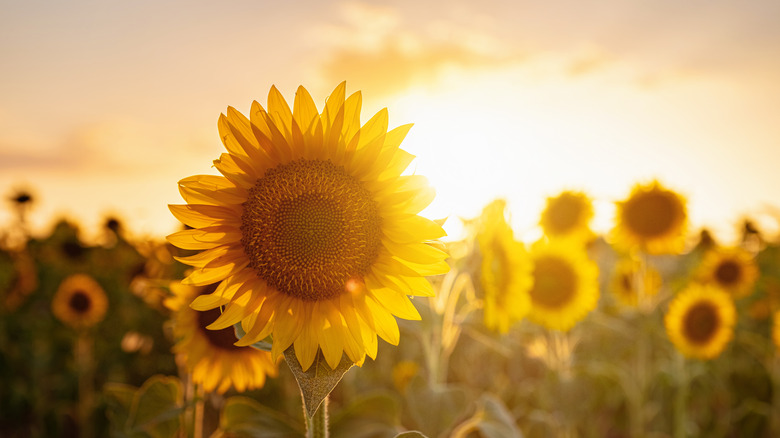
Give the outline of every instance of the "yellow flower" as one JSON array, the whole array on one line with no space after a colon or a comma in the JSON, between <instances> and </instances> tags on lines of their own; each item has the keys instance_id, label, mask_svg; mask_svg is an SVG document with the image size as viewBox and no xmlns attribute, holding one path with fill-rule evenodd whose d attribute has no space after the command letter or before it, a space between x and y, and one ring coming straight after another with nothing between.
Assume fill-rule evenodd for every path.
<instances>
[{"instance_id":1,"label":"yellow flower","mask_svg":"<svg viewBox=\"0 0 780 438\"><path fill-rule=\"evenodd\" d=\"M564 191L557 196L547 198L546 206L541 215L540 224L546 236L554 238L572 237L582 239L588 239L592 234L589 225L594 213L591 200L582 192Z\"/></svg>"},{"instance_id":2,"label":"yellow flower","mask_svg":"<svg viewBox=\"0 0 780 438\"><path fill-rule=\"evenodd\" d=\"M584 250L578 247L558 241L546 244L537 244L532 248L531 255L533 266L532 276L534 284L530 290L531 308L529 319L550 329L564 331L568 331L596 307L599 295L598 266L588 258Z\"/></svg>"},{"instance_id":3,"label":"yellow flower","mask_svg":"<svg viewBox=\"0 0 780 438\"><path fill-rule=\"evenodd\" d=\"M734 326L736 321L736 312L733 300L726 292L719 288L708 285L702 285L694 283L678 294L671 303L665 318L665 324L668 336L677 349L686 357L707 360L718 356L733 337Z\"/></svg>"},{"instance_id":4,"label":"yellow flower","mask_svg":"<svg viewBox=\"0 0 780 438\"><path fill-rule=\"evenodd\" d=\"M777 349L780 349L780 311L776 311L773 316L773 322L772 335L774 343Z\"/></svg>"},{"instance_id":5,"label":"yellow flower","mask_svg":"<svg viewBox=\"0 0 780 438\"><path fill-rule=\"evenodd\" d=\"M414 157L398 147L412 125L405 125L388 131L388 114L385 108L360 126L361 93L357 92L345 99L345 82L332 92L320 114L306 88L298 87L292 111L275 86L268 95L268 111L254 101L248 119L232 107L218 119L219 132L227 151L213 164L223 176L197 175L179 181L180 192L189 205L170 205L173 215L194 229L172 233L167 240L180 248L204 252L177 259L196 268L183 282L193 285L219 284L214 293L196 298L191 307L203 311L225 305L223 313L209 328L222 329L240 322L247 334L236 345L248 345L272 335L274 359L292 345L303 370L309 369L320 349L331 368L338 366L344 352L356 364L362 364L366 355L376 358L378 336L397 346L400 332L394 316L406 319L421 318L407 295L432 296L435 292L425 276L447 272L446 253L427 243L446 235L440 225L417 214L432 201L434 194L423 175L401 175Z\"/></svg>"},{"instance_id":6,"label":"yellow flower","mask_svg":"<svg viewBox=\"0 0 780 438\"><path fill-rule=\"evenodd\" d=\"M219 308L200 313L190 308L189 304L198 296L213 290L214 286L203 288L172 284L170 289L175 295L165 301L166 306L174 311L172 319L174 335L177 341L173 348L179 359L185 363L192 376L193 382L201 385L205 391L223 393L233 386L239 392L260 388L264 385L267 376L276 377L278 373L278 368L270 353L250 347L238 347L234 345L237 340L233 326L215 331L206 328L220 316Z\"/></svg>"},{"instance_id":7,"label":"yellow flower","mask_svg":"<svg viewBox=\"0 0 780 438\"><path fill-rule=\"evenodd\" d=\"M627 200L617 203L617 213L616 224L613 230L613 237L618 245L628 248L638 248L650 254L678 253L682 251L685 241L685 235L688 225L686 203L684 198L680 195L663 187L657 180L647 185L636 184Z\"/></svg>"},{"instance_id":8,"label":"yellow flower","mask_svg":"<svg viewBox=\"0 0 780 438\"><path fill-rule=\"evenodd\" d=\"M642 281L642 294L647 297L656 295L660 289L662 282L660 274L654 269L650 267L646 267L644 274L640 271L640 262L630 258L626 258L616 263L611 276L609 284L609 289L618 300L624 305L635 307L638 303L638 297L640 292L637 286L640 284L637 280Z\"/></svg>"},{"instance_id":9,"label":"yellow flower","mask_svg":"<svg viewBox=\"0 0 780 438\"><path fill-rule=\"evenodd\" d=\"M759 275L759 270L755 260L749 252L738 247L728 248L716 247L707 252L700 265L697 278L701 282L717 286L725 290L735 299L746 297L753 292L753 287Z\"/></svg>"},{"instance_id":10,"label":"yellow flower","mask_svg":"<svg viewBox=\"0 0 780 438\"><path fill-rule=\"evenodd\" d=\"M62 322L76 329L85 329L93 326L103 320L108 306L108 301L105 293L101 286L91 277L85 274L74 274L64 279L61 283L52 300L52 312Z\"/></svg>"},{"instance_id":11,"label":"yellow flower","mask_svg":"<svg viewBox=\"0 0 780 438\"><path fill-rule=\"evenodd\" d=\"M512 229L505 219L505 201L497 200L485 207L479 221L479 228L476 236L481 255L480 279L484 295L483 305L484 321L487 328L504 333L508 331L511 324L522 319L530 309L530 299L528 293L531 283L531 263L521 242L515 241Z\"/></svg>"}]
</instances>

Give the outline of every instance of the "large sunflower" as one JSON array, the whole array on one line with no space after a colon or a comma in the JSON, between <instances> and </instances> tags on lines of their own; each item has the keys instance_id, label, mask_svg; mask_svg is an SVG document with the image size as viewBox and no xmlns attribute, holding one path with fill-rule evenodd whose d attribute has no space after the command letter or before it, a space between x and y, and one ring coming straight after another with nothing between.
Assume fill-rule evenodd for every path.
<instances>
[{"instance_id":1,"label":"large sunflower","mask_svg":"<svg viewBox=\"0 0 780 438\"><path fill-rule=\"evenodd\" d=\"M486 206L480 218L477 239L481 255L480 281L484 295L483 305L484 321L487 328L504 333L508 331L511 324L523 318L530 309L530 299L528 293L531 283L531 263L527 255L523 244L515 240L512 229L505 219L505 201L497 200Z\"/></svg>"},{"instance_id":2,"label":"large sunflower","mask_svg":"<svg viewBox=\"0 0 780 438\"><path fill-rule=\"evenodd\" d=\"M642 271L640 262L631 258L625 258L616 263L610 278L609 287L610 290L618 301L627 306L637 307L640 292L644 297L655 296L660 289L662 282L661 277L657 270L647 267Z\"/></svg>"},{"instance_id":3,"label":"large sunflower","mask_svg":"<svg viewBox=\"0 0 780 438\"><path fill-rule=\"evenodd\" d=\"M173 329L177 342L173 348L174 352L185 362L192 375L193 382L202 385L205 391L223 393L232 387L239 391L261 388L264 384L267 376L275 377L278 373L278 367L269 352L249 347L238 347L233 344L237 341L234 328L230 327L219 330L210 330L206 328L220 316L219 308L199 313L188 306L197 296L214 290L214 286L203 288L174 284L170 286L175 295L166 300L166 306L174 311L173 318Z\"/></svg>"},{"instance_id":4,"label":"large sunflower","mask_svg":"<svg viewBox=\"0 0 780 438\"><path fill-rule=\"evenodd\" d=\"M219 132L227 151L213 164L223 176L198 175L179 181L180 192L189 205L170 205L173 215L194 229L171 234L167 240L180 248L204 251L179 260L196 268L183 282L192 285L219 283L215 293L197 298L191 307L203 311L225 305L224 313L209 328L222 329L240 322L247 334L236 345L248 345L272 335L274 359L292 345L304 371L311 366L320 348L328 364L335 369L344 352L354 362L361 365L367 355L374 358L377 351L377 335L392 344L399 343L399 330L394 316L409 319L421 318L407 295L433 296L432 285L423 277L447 272L446 254L427 242L446 235L437 223L417 215L435 196L422 175L401 175L414 157L398 147L412 125L405 125L388 131L388 112L384 109L360 126L361 93L357 92L345 99L345 82L334 89L320 114L306 88L298 87L292 111L275 86L268 95L268 111L254 101L248 118L232 108L219 118Z\"/></svg>"},{"instance_id":5,"label":"large sunflower","mask_svg":"<svg viewBox=\"0 0 780 438\"><path fill-rule=\"evenodd\" d=\"M85 329L93 326L103 320L108 306L108 301L105 293L101 286L91 277L85 274L73 274L62 281L52 300L52 312L62 322L76 329Z\"/></svg>"},{"instance_id":6,"label":"large sunflower","mask_svg":"<svg viewBox=\"0 0 780 438\"><path fill-rule=\"evenodd\" d=\"M617 244L629 248L638 248L650 254L678 253L683 250L688 223L686 203L684 198L680 195L663 187L658 181L654 181L647 185L636 184L627 200L617 203L617 211L616 224L613 230L613 236Z\"/></svg>"},{"instance_id":7,"label":"large sunflower","mask_svg":"<svg viewBox=\"0 0 780 438\"><path fill-rule=\"evenodd\" d=\"M698 270L698 280L704 283L715 285L730 293L732 297L736 299L748 296L752 291L759 274L759 270L755 260L749 252L738 247L728 248L716 247L707 252Z\"/></svg>"},{"instance_id":8,"label":"large sunflower","mask_svg":"<svg viewBox=\"0 0 780 438\"><path fill-rule=\"evenodd\" d=\"M733 300L728 293L719 288L713 286L694 283L678 294L671 303L665 318L665 324L668 336L677 349L686 357L701 359L705 360L717 357L729 342L733 336L736 314L735 306Z\"/></svg>"},{"instance_id":9,"label":"large sunflower","mask_svg":"<svg viewBox=\"0 0 780 438\"><path fill-rule=\"evenodd\" d=\"M540 224L546 236L554 238L570 237L588 239L592 234L589 225L594 213L591 200L582 192L564 191L557 196L547 198L546 205L541 215Z\"/></svg>"},{"instance_id":10,"label":"large sunflower","mask_svg":"<svg viewBox=\"0 0 780 438\"><path fill-rule=\"evenodd\" d=\"M533 266L532 274L533 285L530 290L531 308L529 319L550 329L567 331L596 307L599 295L598 274L598 267L581 248L558 241L546 244L537 244L532 248L531 255Z\"/></svg>"}]
</instances>

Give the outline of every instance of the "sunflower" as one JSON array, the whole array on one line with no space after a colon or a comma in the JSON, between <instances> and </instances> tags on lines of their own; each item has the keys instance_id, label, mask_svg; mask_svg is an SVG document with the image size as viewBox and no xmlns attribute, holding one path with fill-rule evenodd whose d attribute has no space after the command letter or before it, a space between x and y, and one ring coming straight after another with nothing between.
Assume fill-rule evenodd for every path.
<instances>
[{"instance_id":1,"label":"sunflower","mask_svg":"<svg viewBox=\"0 0 780 438\"><path fill-rule=\"evenodd\" d=\"M748 251L738 247L727 248L715 247L705 255L698 270L697 277L699 281L717 286L730 293L732 297L736 299L745 297L751 294L759 274L759 270L756 261Z\"/></svg>"},{"instance_id":2,"label":"sunflower","mask_svg":"<svg viewBox=\"0 0 780 438\"><path fill-rule=\"evenodd\" d=\"M52 312L62 322L76 329L85 329L93 326L103 320L108 306L108 301L105 293L101 286L91 277L85 274L74 274L64 279L61 283L52 300Z\"/></svg>"},{"instance_id":3,"label":"sunflower","mask_svg":"<svg viewBox=\"0 0 780 438\"><path fill-rule=\"evenodd\" d=\"M504 333L508 331L511 324L523 318L530 309L530 299L528 294L531 284L531 264L522 243L515 240L512 229L505 219L505 201L497 200L485 207L479 221L479 228L476 236L481 255L480 281L484 294L483 305L484 321L487 328Z\"/></svg>"},{"instance_id":4,"label":"sunflower","mask_svg":"<svg viewBox=\"0 0 780 438\"><path fill-rule=\"evenodd\" d=\"M780 311L776 311L773 316L772 335L773 340L776 348L780 350Z\"/></svg>"},{"instance_id":5,"label":"sunflower","mask_svg":"<svg viewBox=\"0 0 780 438\"><path fill-rule=\"evenodd\" d=\"M678 253L683 250L688 219L685 199L680 195L663 187L658 181L654 181L647 185L636 184L627 200L617 203L617 211L616 224L613 230L613 236L617 244L629 248L638 248L650 254Z\"/></svg>"},{"instance_id":6,"label":"sunflower","mask_svg":"<svg viewBox=\"0 0 780 438\"><path fill-rule=\"evenodd\" d=\"M378 336L392 344L400 342L396 318L421 319L408 295L433 296L433 288L424 276L448 272L447 254L428 242L446 235L438 224L417 214L433 200L434 193L422 175L401 175L414 157L398 147L412 125L405 125L388 131L388 114L385 108L360 126L361 93L357 92L345 99L345 83L341 83L329 96L320 115L306 88L298 87L292 111L278 90L272 86L268 98L268 111L254 101L248 118L231 107L218 121L219 132L227 152L213 163L222 176L198 175L181 180L178 187L188 205L170 205L173 215L194 229L172 233L167 239L179 248L204 251L178 260L195 268L183 283L197 286L219 283L214 293L198 297L191 306L200 312L224 306L224 312L209 328L222 329L240 322L246 334L236 345L247 345L272 336L274 359L291 346L304 371L308 369L321 349L326 362L335 369L344 354L360 366L367 355L376 358Z\"/></svg>"},{"instance_id":7,"label":"sunflower","mask_svg":"<svg viewBox=\"0 0 780 438\"><path fill-rule=\"evenodd\" d=\"M686 357L701 359L705 360L717 357L729 342L733 336L736 314L734 302L727 292L714 286L694 283L678 294L671 303L665 318L665 324L668 336L677 349Z\"/></svg>"},{"instance_id":8,"label":"sunflower","mask_svg":"<svg viewBox=\"0 0 780 438\"><path fill-rule=\"evenodd\" d=\"M230 327L218 330L210 330L206 328L220 316L219 308L203 312L195 311L188 306L197 296L214 291L214 286L204 287L194 287L177 284L171 284L171 290L175 295L165 301L166 306L173 311L173 331L177 342L172 349L185 364L192 374L193 382L202 385L205 391L223 393L233 386L239 392L260 388L265 384L266 376L277 377L278 367L269 352L249 347L238 347L233 344L237 341L234 328Z\"/></svg>"},{"instance_id":9,"label":"sunflower","mask_svg":"<svg viewBox=\"0 0 780 438\"><path fill-rule=\"evenodd\" d=\"M645 296L655 296L660 289L662 282L660 274L654 269L647 267L642 273L640 262L629 257L618 262L613 269L609 284L609 288L617 300L627 306L637 307L640 292ZM641 292L637 286L642 285Z\"/></svg>"},{"instance_id":10,"label":"sunflower","mask_svg":"<svg viewBox=\"0 0 780 438\"><path fill-rule=\"evenodd\" d=\"M591 200L582 192L565 191L554 197L547 197L546 206L541 215L540 224L546 236L553 238L571 237L585 239L592 235L589 225L594 213Z\"/></svg>"},{"instance_id":11,"label":"sunflower","mask_svg":"<svg viewBox=\"0 0 780 438\"><path fill-rule=\"evenodd\" d=\"M560 241L554 241L546 244L537 244L532 248L531 255L533 267L532 273L533 285L530 290L531 308L529 319L550 329L563 331L567 331L596 307L599 295L598 276L598 268L582 249Z\"/></svg>"}]
</instances>

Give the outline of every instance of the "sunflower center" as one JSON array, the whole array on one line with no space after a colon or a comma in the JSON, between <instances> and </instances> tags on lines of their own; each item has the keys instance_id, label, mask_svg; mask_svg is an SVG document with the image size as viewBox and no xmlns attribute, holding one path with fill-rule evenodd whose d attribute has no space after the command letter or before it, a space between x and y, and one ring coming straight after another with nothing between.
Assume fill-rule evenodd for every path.
<instances>
[{"instance_id":1,"label":"sunflower center","mask_svg":"<svg viewBox=\"0 0 780 438\"><path fill-rule=\"evenodd\" d=\"M236 350L242 348L234 345L237 340L234 329L230 327L218 330L209 330L206 327L215 321L221 314L219 308L215 308L207 311L197 312L198 321L198 325L202 332L206 337L212 346L225 350Z\"/></svg>"},{"instance_id":2,"label":"sunflower center","mask_svg":"<svg viewBox=\"0 0 780 438\"><path fill-rule=\"evenodd\" d=\"M712 304L705 302L700 302L691 307L685 315L683 322L683 331L687 339L696 344L703 344L708 342L713 336L717 330L720 320L716 309Z\"/></svg>"},{"instance_id":3,"label":"sunflower center","mask_svg":"<svg viewBox=\"0 0 780 438\"><path fill-rule=\"evenodd\" d=\"M381 222L376 203L369 191L343 168L328 161L300 159L268 170L249 191L242 218L242 244L252 267L260 278L282 293L307 301L315 301L333 298L345 291L345 286L349 280L367 274L378 254L381 243Z\"/></svg>"},{"instance_id":4,"label":"sunflower center","mask_svg":"<svg viewBox=\"0 0 780 438\"><path fill-rule=\"evenodd\" d=\"M566 233L576 226L579 220L581 213L581 205L571 198L560 198L550 204L545 214L547 223L549 224L550 230L554 233Z\"/></svg>"},{"instance_id":5,"label":"sunflower center","mask_svg":"<svg viewBox=\"0 0 780 438\"><path fill-rule=\"evenodd\" d=\"M677 216L677 205L671 197L661 192L649 192L637 196L632 199L625 205L624 218L628 226L635 233L643 237L650 238L662 235L670 230L674 224Z\"/></svg>"},{"instance_id":6,"label":"sunflower center","mask_svg":"<svg viewBox=\"0 0 780 438\"><path fill-rule=\"evenodd\" d=\"M738 282L740 278L741 273L740 266L732 260L724 261L718 265L715 272L715 276L719 283L725 285L731 285Z\"/></svg>"},{"instance_id":7,"label":"sunflower center","mask_svg":"<svg viewBox=\"0 0 780 438\"><path fill-rule=\"evenodd\" d=\"M77 313L82 314L88 312L91 306L91 300L85 292L81 291L75 291L71 296L68 304L71 309Z\"/></svg>"},{"instance_id":8,"label":"sunflower center","mask_svg":"<svg viewBox=\"0 0 780 438\"><path fill-rule=\"evenodd\" d=\"M530 292L531 297L534 304L549 308L560 308L569 303L574 296L577 283L577 279L575 273L572 268L567 262L556 257L547 256L536 260L533 271L534 284Z\"/></svg>"}]
</instances>

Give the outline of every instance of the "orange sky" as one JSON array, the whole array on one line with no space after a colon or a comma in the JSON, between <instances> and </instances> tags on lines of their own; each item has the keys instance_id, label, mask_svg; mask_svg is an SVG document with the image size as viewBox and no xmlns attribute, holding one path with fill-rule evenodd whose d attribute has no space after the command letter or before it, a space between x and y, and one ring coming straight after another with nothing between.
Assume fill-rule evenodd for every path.
<instances>
[{"instance_id":1,"label":"orange sky","mask_svg":"<svg viewBox=\"0 0 780 438\"><path fill-rule=\"evenodd\" d=\"M756 217L774 233L768 213L780 204L779 188L780 88L780 29L776 25L780 4L770 1L671 2L606 0L597 4L575 1L468 1L326 2L204 1L136 2L76 1L0 1L0 190L5 194L20 186L32 188L39 201L30 219L42 230L60 213L77 219L88 236L107 213L120 215L136 236L161 236L177 227L165 204L180 202L175 181L192 174L213 172L209 164L222 150L216 131L216 118L229 104L245 112L254 98L262 102L273 83L291 100L296 86L303 83L319 103L341 79L364 93L364 121L384 105L389 109L391 126L416 123L403 146L419 157L411 167L430 178L439 195L427 212L432 217L474 216L495 196L508 198L520 236L531 236L545 197L565 188L585 189L597 202L596 226L602 231L610 227L612 202L625 197L634 182L656 178L687 195L694 227L706 225L727 236L744 215ZM9 213L2 209L0 223L8 223ZM457 233L456 220L450 220L450 232Z\"/></svg>"}]
</instances>

